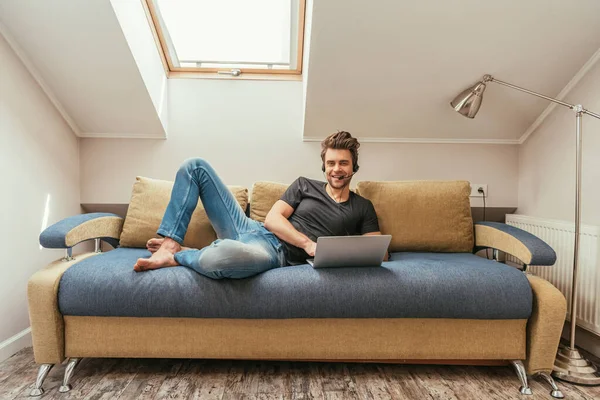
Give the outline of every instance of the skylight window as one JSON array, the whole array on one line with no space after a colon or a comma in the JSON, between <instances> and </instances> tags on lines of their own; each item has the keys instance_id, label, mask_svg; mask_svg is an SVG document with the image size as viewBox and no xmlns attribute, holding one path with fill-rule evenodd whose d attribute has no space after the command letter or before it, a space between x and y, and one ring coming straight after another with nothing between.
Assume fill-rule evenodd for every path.
<instances>
[{"instance_id":1,"label":"skylight window","mask_svg":"<svg viewBox=\"0 0 600 400\"><path fill-rule=\"evenodd\" d=\"M236 76L243 74L301 74L305 0L147 0L149 11L158 34L159 41L170 71L187 71L220 73Z\"/></svg>"}]
</instances>

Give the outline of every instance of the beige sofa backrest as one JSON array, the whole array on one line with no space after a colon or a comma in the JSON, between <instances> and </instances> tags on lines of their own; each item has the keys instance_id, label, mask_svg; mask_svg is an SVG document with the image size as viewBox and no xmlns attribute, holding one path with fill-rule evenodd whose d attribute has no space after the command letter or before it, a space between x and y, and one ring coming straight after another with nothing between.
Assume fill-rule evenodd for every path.
<instances>
[{"instance_id":1,"label":"beige sofa backrest","mask_svg":"<svg viewBox=\"0 0 600 400\"><path fill-rule=\"evenodd\" d=\"M466 181L408 181L384 182L362 181L357 184L358 192L373 203L377 214L381 233L392 235L390 251L463 252L471 252L474 244L473 227L470 204L470 184Z\"/></svg>"},{"instance_id":2,"label":"beige sofa backrest","mask_svg":"<svg viewBox=\"0 0 600 400\"><path fill-rule=\"evenodd\" d=\"M474 242L470 202L470 186L468 181L414 181L380 182L362 181L357 184L357 193L373 202L376 211L382 233L392 235L390 251L472 252ZM282 195L289 185L271 182L259 181L253 185L250 204L250 217L262 222L273 205Z\"/></svg>"},{"instance_id":3,"label":"beige sofa backrest","mask_svg":"<svg viewBox=\"0 0 600 400\"><path fill-rule=\"evenodd\" d=\"M470 186L468 181L416 181L382 182L360 181L357 185L357 193L373 202L376 211L382 233L392 235L390 251L472 252L473 247L473 225L469 198ZM120 241L122 247L145 247L147 240L155 236L170 198L173 182L141 177L137 177L134 186ZM250 218L262 222L273 205L283 194L289 185L272 182L260 181L253 185L250 206ZM183 245L194 248L203 248L216 239L216 235L200 201L193 215ZM243 210L248 206L248 190L240 186L228 186Z\"/></svg>"}]
</instances>

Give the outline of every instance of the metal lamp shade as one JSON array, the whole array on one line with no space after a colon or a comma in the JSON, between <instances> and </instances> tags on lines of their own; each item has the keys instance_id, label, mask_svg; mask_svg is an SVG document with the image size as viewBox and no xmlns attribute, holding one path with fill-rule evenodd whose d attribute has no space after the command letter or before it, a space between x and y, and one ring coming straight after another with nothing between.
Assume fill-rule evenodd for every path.
<instances>
[{"instance_id":1,"label":"metal lamp shade","mask_svg":"<svg viewBox=\"0 0 600 400\"><path fill-rule=\"evenodd\" d=\"M459 113L469 118L474 118L480 108L486 86L484 82L480 82L462 92L449 104Z\"/></svg>"}]
</instances>

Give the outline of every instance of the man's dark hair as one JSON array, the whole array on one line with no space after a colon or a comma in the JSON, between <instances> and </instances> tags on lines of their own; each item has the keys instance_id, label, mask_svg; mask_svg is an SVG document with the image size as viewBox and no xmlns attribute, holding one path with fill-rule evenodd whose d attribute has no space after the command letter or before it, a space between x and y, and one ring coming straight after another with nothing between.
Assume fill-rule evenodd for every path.
<instances>
[{"instance_id":1,"label":"man's dark hair","mask_svg":"<svg viewBox=\"0 0 600 400\"><path fill-rule=\"evenodd\" d=\"M321 143L322 170L325 171L325 156L327 149L342 149L349 150L352 158L353 172L357 172L359 168L358 161L358 151L360 144L357 139L352 137L351 133L344 131L339 131L332 134L325 138Z\"/></svg>"}]
</instances>

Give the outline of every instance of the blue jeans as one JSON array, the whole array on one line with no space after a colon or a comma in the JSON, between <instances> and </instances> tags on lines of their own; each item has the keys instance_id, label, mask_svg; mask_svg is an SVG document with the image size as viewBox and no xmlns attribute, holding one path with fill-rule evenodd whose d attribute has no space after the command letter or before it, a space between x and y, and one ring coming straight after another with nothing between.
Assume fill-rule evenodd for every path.
<instances>
[{"instance_id":1,"label":"blue jeans","mask_svg":"<svg viewBox=\"0 0 600 400\"><path fill-rule=\"evenodd\" d=\"M248 218L230 191L223 183L208 162L200 158L193 158L185 161L178 170L171 195L171 198L157 233L161 236L170 238L182 244L193 212L200 198L210 221L219 238L205 248L185 250L174 254L178 264L192 269L201 274L213 279L232 278L245 278L268 270L286 265L282 243L274 234L265 228L263 223Z\"/></svg>"}]
</instances>

